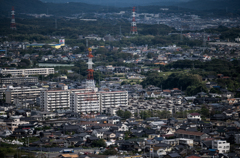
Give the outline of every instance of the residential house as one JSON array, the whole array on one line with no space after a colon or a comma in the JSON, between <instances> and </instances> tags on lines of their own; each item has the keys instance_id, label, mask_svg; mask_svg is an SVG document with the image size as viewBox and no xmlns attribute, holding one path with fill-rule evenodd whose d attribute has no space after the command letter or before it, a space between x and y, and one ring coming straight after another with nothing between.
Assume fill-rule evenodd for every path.
<instances>
[{"instance_id":1,"label":"residential house","mask_svg":"<svg viewBox=\"0 0 240 158\"><path fill-rule=\"evenodd\" d=\"M230 150L230 143L228 143L224 140L213 140L212 143L212 147L213 149L217 149L219 152L220 153L228 153Z\"/></svg>"},{"instance_id":2,"label":"residential house","mask_svg":"<svg viewBox=\"0 0 240 158\"><path fill-rule=\"evenodd\" d=\"M192 139L195 141L193 142L199 142L209 137L208 134L207 134L200 132L187 131L185 130L180 129L178 130L174 133L175 137L179 138L183 138Z\"/></svg>"},{"instance_id":3,"label":"residential house","mask_svg":"<svg viewBox=\"0 0 240 158\"><path fill-rule=\"evenodd\" d=\"M201 121L201 117L199 113L191 113L187 115L187 119L190 120L194 120Z\"/></svg>"}]
</instances>

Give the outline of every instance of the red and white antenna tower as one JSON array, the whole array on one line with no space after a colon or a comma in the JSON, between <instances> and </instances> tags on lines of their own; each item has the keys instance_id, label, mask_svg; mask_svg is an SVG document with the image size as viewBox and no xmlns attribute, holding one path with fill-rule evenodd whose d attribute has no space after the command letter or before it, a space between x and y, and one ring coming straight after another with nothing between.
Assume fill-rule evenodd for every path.
<instances>
[{"instance_id":1,"label":"red and white antenna tower","mask_svg":"<svg viewBox=\"0 0 240 158\"><path fill-rule=\"evenodd\" d=\"M139 34L137 32L137 28L135 18L136 14L135 12L135 8L134 6L132 12L132 16L131 29L131 34Z\"/></svg>"},{"instance_id":2,"label":"red and white antenna tower","mask_svg":"<svg viewBox=\"0 0 240 158\"><path fill-rule=\"evenodd\" d=\"M88 67L88 71L87 69L88 73L86 84L86 87L89 88L95 88L94 76L93 75L94 70L93 70L92 66L94 63L92 61L93 56L92 53L92 49L90 48L88 48L89 53L88 56L88 63L87 61Z\"/></svg>"},{"instance_id":3,"label":"red and white antenna tower","mask_svg":"<svg viewBox=\"0 0 240 158\"><path fill-rule=\"evenodd\" d=\"M11 17L12 15L11 20L11 24L10 28L14 30L16 30L15 16L14 6L12 6Z\"/></svg>"}]
</instances>

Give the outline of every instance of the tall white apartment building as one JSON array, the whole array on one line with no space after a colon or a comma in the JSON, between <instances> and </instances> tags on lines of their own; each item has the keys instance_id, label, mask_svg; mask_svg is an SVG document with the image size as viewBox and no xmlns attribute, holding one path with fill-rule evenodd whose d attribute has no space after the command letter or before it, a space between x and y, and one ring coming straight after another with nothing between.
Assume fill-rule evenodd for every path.
<instances>
[{"instance_id":1,"label":"tall white apartment building","mask_svg":"<svg viewBox=\"0 0 240 158\"><path fill-rule=\"evenodd\" d=\"M230 143L228 143L224 140L213 140L212 143L212 149L216 149L220 152L218 153L226 153L230 151Z\"/></svg>"},{"instance_id":2,"label":"tall white apartment building","mask_svg":"<svg viewBox=\"0 0 240 158\"><path fill-rule=\"evenodd\" d=\"M54 68L33 68L31 69L0 69L0 73L4 75L11 74L13 76L21 76L36 75L45 75L54 74Z\"/></svg>"},{"instance_id":3,"label":"tall white apartment building","mask_svg":"<svg viewBox=\"0 0 240 158\"><path fill-rule=\"evenodd\" d=\"M8 87L5 92L5 96L6 102L7 103L22 104L23 102L30 101L36 102L36 99L41 96L40 95L41 91L47 90L45 88L41 88L35 87L35 86L31 88L29 87L16 87L8 86Z\"/></svg>"},{"instance_id":4,"label":"tall white apartment building","mask_svg":"<svg viewBox=\"0 0 240 158\"><path fill-rule=\"evenodd\" d=\"M70 106L73 94L75 93L79 93L92 92L92 90L90 89L69 89L67 90L56 90L42 91L40 95L40 104L41 108L45 111L49 111L64 110L72 110L72 108L70 108Z\"/></svg>"},{"instance_id":5,"label":"tall white apartment building","mask_svg":"<svg viewBox=\"0 0 240 158\"><path fill-rule=\"evenodd\" d=\"M126 91L116 91L112 92L99 92L100 98L100 109L101 107L100 111L104 113L106 112L108 108L116 108L122 106L128 106L128 92Z\"/></svg>"},{"instance_id":6,"label":"tall white apartment building","mask_svg":"<svg viewBox=\"0 0 240 158\"><path fill-rule=\"evenodd\" d=\"M127 91L107 92L97 92L91 89L77 89L75 90L65 90L49 91L45 91L41 92L40 100L40 104L42 108L45 111L55 111L59 109L71 110L77 113L81 113L86 114L90 112L103 112L103 113L107 112L107 109L111 107L112 108L123 106L128 106L128 93Z\"/></svg>"},{"instance_id":7,"label":"tall white apartment building","mask_svg":"<svg viewBox=\"0 0 240 158\"><path fill-rule=\"evenodd\" d=\"M73 95L71 108L72 110L73 111L77 113L82 113L86 114L90 112L100 112L100 106L99 101L100 97L99 93L93 92L94 93L89 92L91 93L74 93Z\"/></svg>"},{"instance_id":8,"label":"tall white apartment building","mask_svg":"<svg viewBox=\"0 0 240 158\"><path fill-rule=\"evenodd\" d=\"M116 108L122 106L128 106L128 92L126 91L117 91L115 92L104 92L84 93L75 93L73 99L72 103L73 103L71 107L72 107L72 111L79 113L79 112L83 113L94 112L99 112L106 113L108 110L108 108Z\"/></svg>"}]
</instances>

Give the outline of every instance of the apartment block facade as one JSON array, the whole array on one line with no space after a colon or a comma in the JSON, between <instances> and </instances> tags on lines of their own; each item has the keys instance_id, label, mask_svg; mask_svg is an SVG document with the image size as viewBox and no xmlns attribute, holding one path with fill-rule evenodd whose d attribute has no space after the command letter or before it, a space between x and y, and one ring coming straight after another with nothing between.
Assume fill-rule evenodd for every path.
<instances>
[{"instance_id":1,"label":"apartment block facade","mask_svg":"<svg viewBox=\"0 0 240 158\"><path fill-rule=\"evenodd\" d=\"M70 108L72 98L74 93L84 93L93 91L90 89L69 89L67 90L56 90L42 91L40 95L40 104L41 108L45 111L54 112L52 111L63 110L72 110L71 106Z\"/></svg>"},{"instance_id":2,"label":"apartment block facade","mask_svg":"<svg viewBox=\"0 0 240 158\"><path fill-rule=\"evenodd\" d=\"M54 74L54 68L35 68L31 69L2 69L1 68L0 73L4 75L11 74L13 76L22 76L37 75L45 75Z\"/></svg>"},{"instance_id":3,"label":"apartment block facade","mask_svg":"<svg viewBox=\"0 0 240 158\"><path fill-rule=\"evenodd\" d=\"M99 93L93 92L95 93L75 93L72 99L72 106L71 104L72 111L76 112L77 113L83 113L96 112L100 112L100 106L99 101L100 97Z\"/></svg>"},{"instance_id":4,"label":"apartment block facade","mask_svg":"<svg viewBox=\"0 0 240 158\"><path fill-rule=\"evenodd\" d=\"M109 109L107 108L116 108L122 106L128 106L128 92L126 91L116 91L112 92L99 92L100 98L100 109L101 107L100 111L104 113Z\"/></svg>"},{"instance_id":5,"label":"apartment block facade","mask_svg":"<svg viewBox=\"0 0 240 158\"><path fill-rule=\"evenodd\" d=\"M45 88L31 87L33 88L27 87L14 87L10 86L6 89L5 94L6 103L10 103L21 104L24 102L26 102L31 101L35 103L37 98L40 97L40 93L45 90L46 90Z\"/></svg>"},{"instance_id":6,"label":"apartment block facade","mask_svg":"<svg viewBox=\"0 0 240 158\"><path fill-rule=\"evenodd\" d=\"M45 111L55 111L59 109L71 110L77 113L81 113L85 114L91 112L101 112L105 113L109 107L113 107L128 106L128 93L127 91L107 92L97 92L91 89L77 89L75 90L67 90L49 91L45 91L41 92L40 101L41 108Z\"/></svg>"},{"instance_id":7,"label":"apartment block facade","mask_svg":"<svg viewBox=\"0 0 240 158\"><path fill-rule=\"evenodd\" d=\"M25 83L38 83L38 78L36 77L13 77L9 78L0 78L0 86L2 87L3 85L7 86L8 85L13 85L15 83L19 85Z\"/></svg>"}]
</instances>

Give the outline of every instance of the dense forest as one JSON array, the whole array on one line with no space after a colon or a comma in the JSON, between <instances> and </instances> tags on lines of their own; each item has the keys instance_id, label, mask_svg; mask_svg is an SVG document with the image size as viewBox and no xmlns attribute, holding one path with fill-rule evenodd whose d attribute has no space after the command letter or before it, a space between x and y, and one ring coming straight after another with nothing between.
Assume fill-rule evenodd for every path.
<instances>
[{"instance_id":1,"label":"dense forest","mask_svg":"<svg viewBox=\"0 0 240 158\"><path fill-rule=\"evenodd\" d=\"M202 80L210 75L217 77L213 81L223 88L226 88L234 93L240 85L240 62L236 60L230 61L216 59L206 62L195 61L185 60L174 62L161 68L166 72L173 71L169 76L164 76L161 74L153 72L148 72L147 77L141 84L145 87L148 85L153 85L167 89L178 88L186 91L187 95L194 95L201 91L208 92L206 86L206 82ZM216 74L221 74L229 78L218 78ZM216 92L221 93L217 89L213 89L212 92Z\"/></svg>"},{"instance_id":2,"label":"dense forest","mask_svg":"<svg viewBox=\"0 0 240 158\"><path fill-rule=\"evenodd\" d=\"M109 3L106 5L101 5L101 3L96 3L88 4L87 5L88 1L73 2L61 3L45 3L39 0L0 0L1 5L0 6L0 15L5 16L10 16L10 11L12 6L15 6L15 11L21 14L24 13L36 13L41 14L45 13L51 14L59 16L67 16L75 14L95 12L101 13L102 12L118 12L124 10L131 12L132 6L137 6L137 12L141 12L156 13L162 12L159 8L168 6L169 10L163 12L168 13L185 13L189 12L203 16L209 16L210 14L213 16L230 16L228 17L239 16L240 12L239 8L240 2L239 0L223 0L219 1L211 0L194 0L187 2L177 1L180 3L173 3L166 1L162 2L154 2L150 3L150 1L145 1L145 5L138 4L138 5L127 2L130 4L124 3L125 8L121 8L123 3L123 1L117 5L115 2Z\"/></svg>"}]
</instances>

